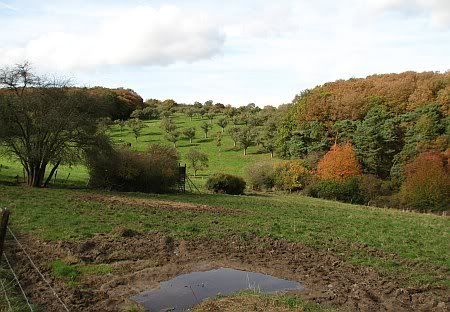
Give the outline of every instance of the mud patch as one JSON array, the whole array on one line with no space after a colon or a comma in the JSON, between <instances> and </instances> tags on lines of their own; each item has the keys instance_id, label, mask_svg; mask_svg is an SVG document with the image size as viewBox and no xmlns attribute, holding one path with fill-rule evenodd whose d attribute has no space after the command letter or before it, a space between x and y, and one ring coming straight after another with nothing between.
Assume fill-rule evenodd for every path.
<instances>
[{"instance_id":1,"label":"mud patch","mask_svg":"<svg viewBox=\"0 0 450 312\"><path fill-rule=\"evenodd\" d=\"M23 235L21 239L38 265L43 269L45 274L73 311L123 311L132 303L128 298L149 289L157 288L160 282L169 280L179 275L197 271L205 271L224 267L267 274L279 278L290 280L303 281L306 290L296 296L318 303L331 305L353 311L448 311L449 302L445 288L427 286L420 288L401 288L399 280L391 280L381 275L372 268L350 265L332 251L318 250L296 243L268 238L231 236L225 239L202 238L190 240L178 240L155 231L132 236L100 235L81 242L44 242ZM10 254L15 258L15 264L33 301L43 306L45 311L61 311L54 299L46 289L18 249L9 245ZM63 281L52 276L48 263L56 258L63 259L68 257L80 265L109 264L112 269L111 273L86 275L81 277L76 286L70 286Z\"/></svg>"},{"instance_id":2,"label":"mud patch","mask_svg":"<svg viewBox=\"0 0 450 312\"><path fill-rule=\"evenodd\" d=\"M88 202L98 202L116 205L126 205L130 206L154 208L160 209L185 211L202 212L225 214L241 214L245 212L235 209L228 209L223 207L203 205L170 201L165 201L146 198L136 198L114 195L90 194L78 194L75 198Z\"/></svg>"}]
</instances>

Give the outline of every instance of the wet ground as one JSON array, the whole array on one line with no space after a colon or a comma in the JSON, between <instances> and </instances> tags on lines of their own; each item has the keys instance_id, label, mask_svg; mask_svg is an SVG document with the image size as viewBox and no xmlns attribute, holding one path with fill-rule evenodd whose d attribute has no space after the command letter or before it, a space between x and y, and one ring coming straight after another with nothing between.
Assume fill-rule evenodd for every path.
<instances>
[{"instance_id":1,"label":"wet ground","mask_svg":"<svg viewBox=\"0 0 450 312\"><path fill-rule=\"evenodd\" d=\"M225 267L239 270L265 274L282 279L302 282L305 289L297 294L304 299L353 311L448 311L449 301L445 288L436 286L410 287L402 286L400 277L394 279L381 275L375 270L369 267L351 265L341 256L330 250L319 250L296 243L269 238L232 236L221 239L203 238L188 240L179 240L156 232L140 233L124 230L113 233L98 235L88 240L51 242L40 241L33 237L22 236L21 238L35 261L39 265L69 306L72 311L123 311L133 303L128 299L150 289L158 288L160 283L191 272L212 270ZM29 265L20 251L11 246L10 250L18 271L32 301L42 305L45 311L61 311L51 293ZM59 279L52 277L49 264L53 259L69 259L71 263L82 265L108 264L113 272L106 274L81 276L74 287Z\"/></svg>"},{"instance_id":2,"label":"wet ground","mask_svg":"<svg viewBox=\"0 0 450 312\"><path fill-rule=\"evenodd\" d=\"M212 298L222 295L228 295L245 290L253 290L264 293L270 293L286 291L298 291L303 290L302 284L298 282L281 279L269 275L258 273L225 268L217 269L204 272L194 272L180 275L170 280L160 283L159 288L144 292L130 299L141 304L149 311L169 311L178 312L185 311L200 303L207 298Z\"/></svg>"}]
</instances>

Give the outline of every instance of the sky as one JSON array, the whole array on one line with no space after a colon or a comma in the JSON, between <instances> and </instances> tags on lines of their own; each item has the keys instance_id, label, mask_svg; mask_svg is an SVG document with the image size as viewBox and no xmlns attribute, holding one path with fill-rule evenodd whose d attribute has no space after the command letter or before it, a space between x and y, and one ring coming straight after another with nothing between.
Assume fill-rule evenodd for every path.
<instances>
[{"instance_id":1,"label":"sky","mask_svg":"<svg viewBox=\"0 0 450 312\"><path fill-rule=\"evenodd\" d=\"M76 85L132 88L144 98L173 99L181 103L203 102L210 100L235 106L255 103L259 106L289 103L300 91L331 81L380 73L392 73L410 70L444 72L450 69L450 0L226 0L126 0L78 0L64 1L0 0L0 67L9 66L29 60L36 72L68 78Z\"/></svg>"}]
</instances>

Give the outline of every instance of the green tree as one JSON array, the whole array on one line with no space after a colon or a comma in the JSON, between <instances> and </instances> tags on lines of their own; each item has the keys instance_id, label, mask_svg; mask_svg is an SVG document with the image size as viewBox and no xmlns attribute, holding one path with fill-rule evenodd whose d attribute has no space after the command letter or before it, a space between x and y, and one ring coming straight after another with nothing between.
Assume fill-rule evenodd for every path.
<instances>
[{"instance_id":1,"label":"green tree","mask_svg":"<svg viewBox=\"0 0 450 312\"><path fill-rule=\"evenodd\" d=\"M184 136L189 139L189 141L192 145L192 142L196 135L196 129L193 127L192 127L185 129L183 132Z\"/></svg>"},{"instance_id":2,"label":"green tree","mask_svg":"<svg viewBox=\"0 0 450 312\"><path fill-rule=\"evenodd\" d=\"M277 127L274 121L270 120L268 120L262 130L261 136L261 140L262 144L266 151L270 153L271 157L272 158L273 158L275 150L276 150L276 145Z\"/></svg>"},{"instance_id":3,"label":"green tree","mask_svg":"<svg viewBox=\"0 0 450 312\"><path fill-rule=\"evenodd\" d=\"M212 127L213 126L206 122L203 122L200 127L203 131L205 135L205 138L208 138L208 134Z\"/></svg>"},{"instance_id":4,"label":"green tree","mask_svg":"<svg viewBox=\"0 0 450 312\"><path fill-rule=\"evenodd\" d=\"M404 144L402 149L399 153L395 155L392 168L391 169L391 175L397 182L401 182L403 179L403 171L405 164L411 160L421 152L421 148L426 150L425 146L434 143L432 142L440 137L444 139L444 146L442 147L435 146L431 149L444 150L449 147L445 142L446 140L448 142L450 138L449 133L446 133L446 127L449 127L449 117L445 117L442 113L439 106L435 104L429 104L401 116L401 123L405 133L404 138Z\"/></svg>"},{"instance_id":5,"label":"green tree","mask_svg":"<svg viewBox=\"0 0 450 312\"><path fill-rule=\"evenodd\" d=\"M27 176L27 185L34 187L47 186L59 165L64 163L69 164L83 161L86 151L97 147L100 140L109 141L104 134L98 131L97 121L99 117L105 117L100 107L104 105L99 97L91 95L84 89L70 89L65 81L51 80L37 76L32 72L29 64L26 63L0 69L0 88L5 88L0 95L0 146L6 154L17 159L23 167ZM49 164L53 167L45 180L46 171Z\"/></svg>"},{"instance_id":6,"label":"green tree","mask_svg":"<svg viewBox=\"0 0 450 312\"><path fill-rule=\"evenodd\" d=\"M173 146L176 147L176 142L179 140L180 134L178 131L174 130L175 131L171 131L167 133L166 133L165 137L169 142L173 143Z\"/></svg>"},{"instance_id":7,"label":"green tree","mask_svg":"<svg viewBox=\"0 0 450 312\"><path fill-rule=\"evenodd\" d=\"M223 133L228 124L228 120L227 119L222 117L223 118L219 118L217 122L218 125L220 125L218 126L222 128L222 131Z\"/></svg>"},{"instance_id":8,"label":"green tree","mask_svg":"<svg viewBox=\"0 0 450 312\"><path fill-rule=\"evenodd\" d=\"M239 127L234 126L228 129L228 133L233 141L233 146L236 147L239 139Z\"/></svg>"},{"instance_id":9,"label":"green tree","mask_svg":"<svg viewBox=\"0 0 450 312\"><path fill-rule=\"evenodd\" d=\"M190 119L191 122L193 117L196 113L196 109L192 107L190 107L186 109L186 114Z\"/></svg>"},{"instance_id":10,"label":"green tree","mask_svg":"<svg viewBox=\"0 0 450 312\"><path fill-rule=\"evenodd\" d=\"M365 172L373 174L383 178L388 177L393 163L394 157L401 149L403 145L401 131L398 118L396 118L383 106L378 105L370 109L363 121L358 125L354 135L354 142L358 157L362 164Z\"/></svg>"},{"instance_id":11,"label":"green tree","mask_svg":"<svg viewBox=\"0 0 450 312\"><path fill-rule=\"evenodd\" d=\"M161 126L163 130L167 133L169 133L175 131L177 128L176 124L175 124L171 118L168 118L164 117L161 121Z\"/></svg>"},{"instance_id":12,"label":"green tree","mask_svg":"<svg viewBox=\"0 0 450 312\"><path fill-rule=\"evenodd\" d=\"M190 148L186 155L186 159L189 164L194 170L194 176L198 175L197 174L197 171L202 170L208 168L208 161L209 163L208 155L193 148Z\"/></svg>"},{"instance_id":13,"label":"green tree","mask_svg":"<svg viewBox=\"0 0 450 312\"><path fill-rule=\"evenodd\" d=\"M143 127L144 129L144 124L140 119L134 118L135 119L131 119L128 121L128 125L131 129L137 142L138 138L141 134Z\"/></svg>"},{"instance_id":14,"label":"green tree","mask_svg":"<svg viewBox=\"0 0 450 312\"><path fill-rule=\"evenodd\" d=\"M250 126L246 126L241 128L240 127L238 134L238 142L240 145L244 150L244 155L247 155L247 148L255 144L255 140L256 136L253 128L249 127Z\"/></svg>"},{"instance_id":15,"label":"green tree","mask_svg":"<svg viewBox=\"0 0 450 312\"><path fill-rule=\"evenodd\" d=\"M343 144L353 142L353 137L359 122L360 121L346 120L339 120L334 123L332 127L332 131L334 138L334 143L337 144Z\"/></svg>"},{"instance_id":16,"label":"green tree","mask_svg":"<svg viewBox=\"0 0 450 312\"><path fill-rule=\"evenodd\" d=\"M211 125L214 118L215 118L215 114L212 112L210 112L206 114L206 116L209 120L209 122Z\"/></svg>"},{"instance_id":17,"label":"green tree","mask_svg":"<svg viewBox=\"0 0 450 312\"><path fill-rule=\"evenodd\" d=\"M314 121L310 122L305 122L300 125L296 131L294 131L292 136L289 141L288 147L289 153L291 157L297 157L301 158L311 153L326 151L329 147L328 133L324 124L318 121Z\"/></svg>"},{"instance_id":18,"label":"green tree","mask_svg":"<svg viewBox=\"0 0 450 312\"><path fill-rule=\"evenodd\" d=\"M222 141L222 132L218 131L216 134L216 145L219 149L219 151L221 151Z\"/></svg>"},{"instance_id":19,"label":"green tree","mask_svg":"<svg viewBox=\"0 0 450 312\"><path fill-rule=\"evenodd\" d=\"M118 126L119 126L120 132L122 133L126 125L126 122L124 120L118 119L119 120L115 120L114 123L115 124Z\"/></svg>"}]
</instances>

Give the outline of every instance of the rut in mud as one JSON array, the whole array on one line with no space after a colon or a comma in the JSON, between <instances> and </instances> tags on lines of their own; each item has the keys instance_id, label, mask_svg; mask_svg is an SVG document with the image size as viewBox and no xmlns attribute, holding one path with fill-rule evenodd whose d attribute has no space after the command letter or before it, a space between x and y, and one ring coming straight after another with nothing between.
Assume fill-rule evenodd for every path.
<instances>
[{"instance_id":1,"label":"rut in mud","mask_svg":"<svg viewBox=\"0 0 450 312\"><path fill-rule=\"evenodd\" d=\"M234 236L227 239L212 239L176 240L159 233L153 232L142 234L127 230L120 230L114 234L98 235L91 239L80 242L67 241L55 242L44 242L25 236L21 237L27 248L40 267L46 270L46 274L73 311L119 311L130 304L130 297L146 290L157 287L160 282L173 278L179 274L225 267L268 274L280 278L303 282L306 290L297 294L305 299L324 304L347 308L352 311L444 311L449 307L444 288L433 287L411 288L400 288L396 281L386 279L371 268L349 265L331 251L320 251L301 244L267 238ZM76 287L68 286L60 280L56 280L50 276L49 260L69 258L72 263L97 264L111 264L112 272L107 274L83 276ZM60 308L17 248L15 255L16 267L25 284L33 302L43 305L46 311L59 311Z\"/></svg>"}]
</instances>

